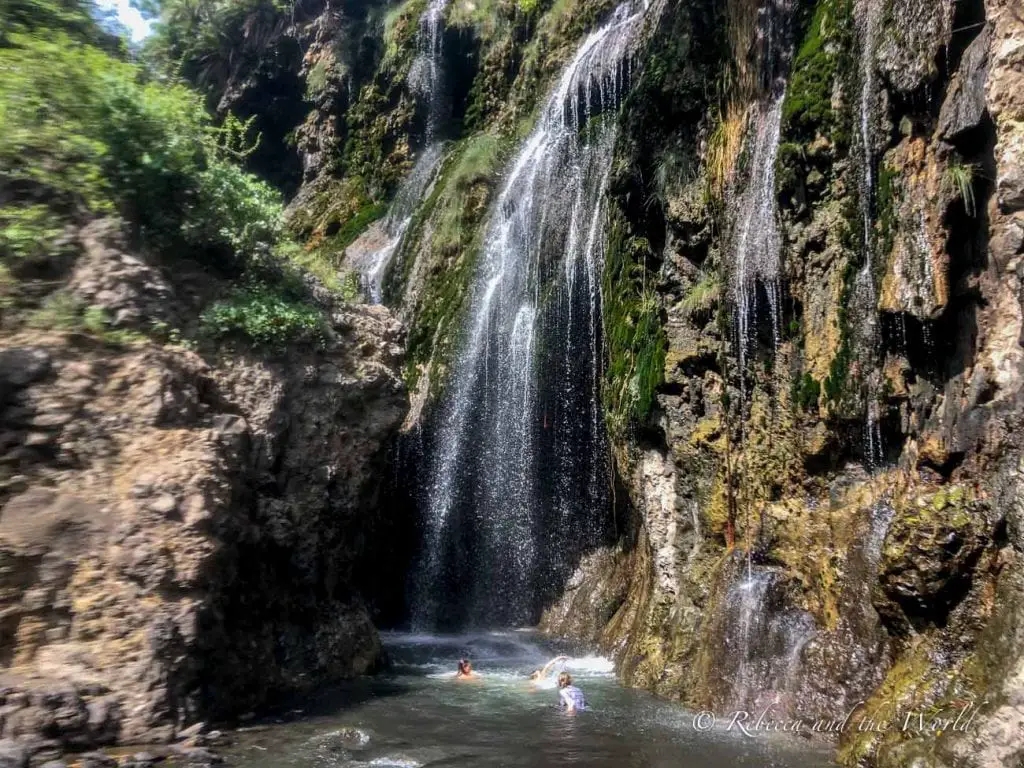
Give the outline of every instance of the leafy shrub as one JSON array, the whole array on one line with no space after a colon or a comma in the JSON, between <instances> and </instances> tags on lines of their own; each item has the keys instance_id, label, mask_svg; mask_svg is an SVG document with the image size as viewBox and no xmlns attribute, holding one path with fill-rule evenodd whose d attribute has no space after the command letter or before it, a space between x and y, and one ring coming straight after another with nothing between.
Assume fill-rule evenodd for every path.
<instances>
[{"instance_id":1,"label":"leafy shrub","mask_svg":"<svg viewBox=\"0 0 1024 768\"><path fill-rule=\"evenodd\" d=\"M201 315L201 326L205 335L214 339L243 339L257 346L281 350L291 345L302 344L321 346L326 342L327 331L323 315L314 307L289 298L264 286L255 286L239 290L226 299L215 303Z\"/></svg>"},{"instance_id":2,"label":"leafy shrub","mask_svg":"<svg viewBox=\"0 0 1024 768\"><path fill-rule=\"evenodd\" d=\"M63 234L64 228L60 219L46 205L35 205L26 207L9 207L0 209L0 258L14 262L27 261L44 258L54 254L58 249L57 240Z\"/></svg>"},{"instance_id":3,"label":"leafy shrub","mask_svg":"<svg viewBox=\"0 0 1024 768\"><path fill-rule=\"evenodd\" d=\"M165 249L184 247L221 258L228 252L230 267L243 265L260 243L274 244L283 229L281 197L268 185L242 170L235 161L253 148L240 147L239 131L248 126L230 118L223 127L213 127L200 95L178 83L145 81L138 67L60 33L46 34L11 35L12 46L0 50L0 184L32 189L55 210L122 214L150 244Z\"/></svg>"}]
</instances>

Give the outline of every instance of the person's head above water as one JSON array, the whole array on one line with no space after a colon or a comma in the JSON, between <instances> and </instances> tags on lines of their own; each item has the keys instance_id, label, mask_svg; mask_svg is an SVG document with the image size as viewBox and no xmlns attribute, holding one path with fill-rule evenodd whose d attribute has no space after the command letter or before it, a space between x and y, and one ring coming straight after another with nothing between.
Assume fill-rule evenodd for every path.
<instances>
[{"instance_id":1,"label":"person's head above water","mask_svg":"<svg viewBox=\"0 0 1024 768\"><path fill-rule=\"evenodd\" d=\"M558 677L558 688L564 688L572 685L572 680L571 675L567 672L561 672Z\"/></svg>"},{"instance_id":2,"label":"person's head above water","mask_svg":"<svg viewBox=\"0 0 1024 768\"><path fill-rule=\"evenodd\" d=\"M458 674L466 676L472 674L472 667L471 662L467 659L461 659L458 663Z\"/></svg>"}]
</instances>

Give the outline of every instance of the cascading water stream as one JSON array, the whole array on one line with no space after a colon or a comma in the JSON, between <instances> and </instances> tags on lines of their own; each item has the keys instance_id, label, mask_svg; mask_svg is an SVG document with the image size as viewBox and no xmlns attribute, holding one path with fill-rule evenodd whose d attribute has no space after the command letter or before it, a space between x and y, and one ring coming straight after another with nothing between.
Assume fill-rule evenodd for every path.
<instances>
[{"instance_id":1,"label":"cascading water stream","mask_svg":"<svg viewBox=\"0 0 1024 768\"><path fill-rule=\"evenodd\" d=\"M417 54L409 71L408 82L413 91L427 106L426 115L425 142L428 146L436 141L445 115L443 96L444 92L443 46L444 16L449 0L429 0L428 7L420 18L417 39Z\"/></svg>"},{"instance_id":2,"label":"cascading water stream","mask_svg":"<svg viewBox=\"0 0 1024 768\"><path fill-rule=\"evenodd\" d=\"M443 44L444 14L449 0L431 0L420 18L417 37L417 52L408 75L409 86L426 108L424 135L425 145L412 170L403 183L383 223L387 242L370 256L363 279L365 289L370 302L377 304L383 302L383 285L391 261L400 246L417 205L432 181L443 154L443 143L438 139L446 114L444 94Z\"/></svg>"},{"instance_id":3,"label":"cascading water stream","mask_svg":"<svg viewBox=\"0 0 1024 768\"><path fill-rule=\"evenodd\" d=\"M863 265L856 278L854 289L854 301L859 310L860 320L858 345L860 349L873 351L877 344L877 296L874 273L874 244L873 237L875 181L875 169L873 116L876 94L874 59L875 42L880 19L878 0L859 0L859 16L861 20L861 36L859 120L859 159L861 166L861 187L859 195L862 221ZM880 387L875 374L871 371L866 378L865 454L869 468L879 466L884 454L879 416L879 397Z\"/></svg>"},{"instance_id":4,"label":"cascading water stream","mask_svg":"<svg viewBox=\"0 0 1024 768\"><path fill-rule=\"evenodd\" d=\"M727 595L726 616L727 622L724 639L725 650L729 654L728 667L735 671L728 680L729 690L727 697L730 705L740 709L760 706L758 699L770 701L776 696L792 694L798 686L802 663L801 653L816 632L814 620L809 614L784 606L780 596L782 581L779 574L773 569L756 568L730 588Z\"/></svg>"},{"instance_id":5,"label":"cascading water stream","mask_svg":"<svg viewBox=\"0 0 1024 768\"><path fill-rule=\"evenodd\" d=\"M514 625L535 620L546 593L574 567L574 557L600 539L608 514L606 450L598 389L600 378L600 280L604 256L603 205L616 135L614 116L630 74L632 48L643 12L627 2L582 43L547 99L538 122L517 153L492 212L475 276L460 349L452 363L444 398L430 427L432 442L425 493L423 553L415 573L412 613L415 626Z\"/></svg>"},{"instance_id":6,"label":"cascading water stream","mask_svg":"<svg viewBox=\"0 0 1024 768\"><path fill-rule=\"evenodd\" d=\"M732 299L735 307L741 387L749 352L755 343L760 286L763 291L769 309L774 345L778 346L781 335L780 234L776 190L776 167L781 133L782 111L785 97L790 45L788 31L791 9L789 0L769 0L762 9L759 21L759 34L762 46L762 72L766 95L755 107L751 168L745 188L733 201L736 225L733 250Z\"/></svg>"},{"instance_id":7,"label":"cascading water stream","mask_svg":"<svg viewBox=\"0 0 1024 768\"><path fill-rule=\"evenodd\" d=\"M433 180L443 155L443 145L439 142L424 148L411 171L404 181L383 222L383 229L388 239L385 245L371 255L364 276L365 289L370 301L375 304L383 303L384 283L390 263L401 244L404 235L411 221L417 206Z\"/></svg>"},{"instance_id":8,"label":"cascading water stream","mask_svg":"<svg viewBox=\"0 0 1024 768\"><path fill-rule=\"evenodd\" d=\"M758 283L763 287L769 307L774 342L777 346L780 338L781 292L779 281L781 238L778 226L775 182L784 95L784 90L757 108L757 129L754 146L751 177L746 190L738 202L743 215L737 235L734 292L739 340L738 351L740 370L745 372L748 350L753 345Z\"/></svg>"},{"instance_id":9,"label":"cascading water stream","mask_svg":"<svg viewBox=\"0 0 1024 768\"><path fill-rule=\"evenodd\" d=\"M777 350L781 339L782 290L781 281L781 238L776 186L776 172L791 47L789 31L792 0L766 0L759 13L758 30L763 97L753 107L752 157L746 185L730 201L734 225L732 244L731 299L734 306L741 402L747 402L746 380L748 354L756 345L759 303L766 302L770 318L773 347ZM748 545L748 579L752 574L751 549ZM742 440L746 439L745 426L741 426Z\"/></svg>"}]
</instances>

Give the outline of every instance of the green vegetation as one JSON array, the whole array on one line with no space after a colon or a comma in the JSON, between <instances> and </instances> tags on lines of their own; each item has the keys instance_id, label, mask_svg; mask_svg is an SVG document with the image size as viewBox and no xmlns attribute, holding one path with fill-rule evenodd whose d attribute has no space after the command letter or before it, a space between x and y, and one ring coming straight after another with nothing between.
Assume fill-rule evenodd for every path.
<instances>
[{"instance_id":1,"label":"green vegetation","mask_svg":"<svg viewBox=\"0 0 1024 768\"><path fill-rule=\"evenodd\" d=\"M898 183L900 172L883 162L881 166L877 190L878 248L882 257L887 258L892 251L899 224L897 220L897 212L899 188Z\"/></svg>"},{"instance_id":2,"label":"green vegetation","mask_svg":"<svg viewBox=\"0 0 1024 768\"><path fill-rule=\"evenodd\" d=\"M125 346L145 342L148 337L144 334L135 330L112 328L109 316L102 308L84 306L67 293L59 291L47 297L42 306L29 315L27 323L30 328L75 332L91 336L105 343L116 346Z\"/></svg>"},{"instance_id":3,"label":"green vegetation","mask_svg":"<svg viewBox=\"0 0 1024 768\"><path fill-rule=\"evenodd\" d=\"M6 47L12 44L12 37L38 31L62 32L84 42L103 45L108 48L115 49L119 47L119 43L104 33L90 16L90 7L83 3L72 0L5 0L0 10L0 47Z\"/></svg>"},{"instance_id":4,"label":"green vegetation","mask_svg":"<svg viewBox=\"0 0 1024 768\"><path fill-rule=\"evenodd\" d=\"M384 25L383 38L385 46L385 61L393 63L400 59L403 51L409 48L417 34L419 20L427 6L426 0L407 0L388 11L384 18Z\"/></svg>"},{"instance_id":5,"label":"green vegetation","mask_svg":"<svg viewBox=\"0 0 1024 768\"><path fill-rule=\"evenodd\" d=\"M0 208L0 252L6 253L13 262L28 262L52 257L58 251L58 240L64 231L64 225L60 218L45 205L29 205L22 208L14 207Z\"/></svg>"},{"instance_id":6,"label":"green vegetation","mask_svg":"<svg viewBox=\"0 0 1024 768\"><path fill-rule=\"evenodd\" d=\"M818 0L795 58L783 108L784 134L806 142L812 141L818 133L830 138L836 145L847 145L849 141L848 129L833 107L833 92L837 78L846 74L845 70L850 66L853 34L852 0Z\"/></svg>"},{"instance_id":7,"label":"green vegetation","mask_svg":"<svg viewBox=\"0 0 1024 768\"><path fill-rule=\"evenodd\" d=\"M245 69L253 69L269 43L283 32L290 22L293 14L293 3L286 0L159 0L160 18L153 35L146 46L149 57L168 71L179 71L181 75L210 93L221 93L232 73Z\"/></svg>"},{"instance_id":8,"label":"green vegetation","mask_svg":"<svg viewBox=\"0 0 1024 768\"><path fill-rule=\"evenodd\" d=\"M721 113L709 138L705 160L706 173L704 178L703 203L717 213L724 205L727 188L732 180L737 167L747 123L745 110L737 103L733 102Z\"/></svg>"},{"instance_id":9,"label":"green vegetation","mask_svg":"<svg viewBox=\"0 0 1024 768\"><path fill-rule=\"evenodd\" d=\"M291 300L264 286L238 289L227 299L217 302L206 310L200 318L204 334L214 339L242 339L257 346L280 350L294 344L310 344L321 347L327 340L327 330L323 316L316 308L297 301Z\"/></svg>"},{"instance_id":10,"label":"green vegetation","mask_svg":"<svg viewBox=\"0 0 1024 768\"><path fill-rule=\"evenodd\" d=\"M425 278L414 321L408 335L406 379L410 387L415 387L422 366L432 360L443 365L458 339L456 330L464 309L473 272L482 243L483 227L497 175L505 156L506 143L494 135L480 134L462 142L444 164L434 190L413 222L407 242L429 248L439 264L447 265L432 270ZM410 253L400 253L396 262L407 271L414 260ZM423 233L428 231L432 234L429 243L421 244ZM437 333L446 328L448 333Z\"/></svg>"},{"instance_id":11,"label":"green vegetation","mask_svg":"<svg viewBox=\"0 0 1024 768\"><path fill-rule=\"evenodd\" d=\"M309 69L306 76L306 91L305 95L307 100L312 101L325 91L331 79L333 59L329 58L318 59Z\"/></svg>"},{"instance_id":12,"label":"green vegetation","mask_svg":"<svg viewBox=\"0 0 1024 768\"><path fill-rule=\"evenodd\" d=\"M468 140L450 178L445 194L439 198L436 210L432 246L437 251L453 254L466 247L474 236L474 231L465 225L480 221L485 210L488 197L486 187L500 163L503 147L502 141L493 135L483 134Z\"/></svg>"},{"instance_id":13,"label":"green vegetation","mask_svg":"<svg viewBox=\"0 0 1024 768\"><path fill-rule=\"evenodd\" d=\"M370 224L381 218L387 213L388 205L382 202L366 202L358 211L341 225L336 234L331 237L330 242L332 247L339 252L344 250L364 232Z\"/></svg>"},{"instance_id":14,"label":"green vegetation","mask_svg":"<svg viewBox=\"0 0 1024 768\"><path fill-rule=\"evenodd\" d=\"M974 165L964 164L957 159L946 168L944 176L944 184L956 197L962 201L967 215L972 218L977 215L976 203L973 184L976 169Z\"/></svg>"},{"instance_id":15,"label":"green vegetation","mask_svg":"<svg viewBox=\"0 0 1024 768\"><path fill-rule=\"evenodd\" d=\"M610 215L610 231L603 280L603 307L605 342L608 356L604 393L607 422L613 434L620 434L632 423L641 422L650 412L657 389L663 382L667 344L660 302L654 285L656 276L648 273L647 264L653 255L646 239L631 235L622 216L616 212Z\"/></svg>"},{"instance_id":16,"label":"green vegetation","mask_svg":"<svg viewBox=\"0 0 1024 768\"><path fill-rule=\"evenodd\" d=\"M218 126L211 120L201 95L176 79L155 77L151 70L127 60L122 43L103 33L89 15L85 1L18 0L3 10L3 44L0 57L0 187L10 191L0 212L0 259L4 307L16 306L20 280L27 279L34 264L44 265L78 246L66 233L97 217L118 216L128 224L134 246L172 261L183 254L225 278L253 283L259 275L264 287L248 301L233 301L238 311L232 317L257 344L279 339L288 330L297 338L307 337L313 306L298 309L307 292L300 271L315 272L328 287L339 288L332 268L285 236L281 194L239 166L261 140L251 134L251 124L228 115ZM124 341L98 308L76 306L72 298L58 291L40 304L37 297L26 305L29 323L57 328L76 329L113 341ZM203 11L219 11L254 3L213 3ZM218 329L226 327L228 316L218 311ZM281 294L277 305L269 299L274 290ZM273 334L261 326L264 322L276 325ZM253 313L247 321L237 313ZM182 10L185 4L164 6Z\"/></svg>"},{"instance_id":17,"label":"green vegetation","mask_svg":"<svg viewBox=\"0 0 1024 768\"><path fill-rule=\"evenodd\" d=\"M792 399L795 405L804 411L813 411L817 409L821 392L821 384L809 373L805 372L802 377L795 380L792 395Z\"/></svg>"},{"instance_id":18,"label":"green vegetation","mask_svg":"<svg viewBox=\"0 0 1024 768\"><path fill-rule=\"evenodd\" d=\"M19 249L25 226L42 226L51 233L59 220L70 215L119 213L134 225L138 234L156 248L185 247L206 251L213 260L226 254L243 259L253 253L258 243L274 243L281 233L281 200L272 188L240 169L235 161L249 150L237 142L244 126L233 120L218 128L212 125L199 96L180 84L145 81L137 67L57 32L53 35L11 36L13 47L0 50L0 147L0 179L9 187L34 190L33 199L46 201L47 213L39 202L27 209L14 205L0 212L6 224L4 239Z\"/></svg>"},{"instance_id":19,"label":"green vegetation","mask_svg":"<svg viewBox=\"0 0 1024 768\"><path fill-rule=\"evenodd\" d=\"M848 319L848 305L852 292L856 268L852 263L848 263L844 275L844 287L838 306L838 318L841 340L837 351L830 365L829 374L823 383L823 391L826 400L831 402L837 406L841 405L845 393L849 391L850 385L851 367L854 361L854 354Z\"/></svg>"},{"instance_id":20,"label":"green vegetation","mask_svg":"<svg viewBox=\"0 0 1024 768\"><path fill-rule=\"evenodd\" d=\"M718 304L721 299L722 291L722 280L717 271L709 271L702 274L699 280L691 287L682 301L680 307L683 311L691 316L712 311Z\"/></svg>"}]
</instances>

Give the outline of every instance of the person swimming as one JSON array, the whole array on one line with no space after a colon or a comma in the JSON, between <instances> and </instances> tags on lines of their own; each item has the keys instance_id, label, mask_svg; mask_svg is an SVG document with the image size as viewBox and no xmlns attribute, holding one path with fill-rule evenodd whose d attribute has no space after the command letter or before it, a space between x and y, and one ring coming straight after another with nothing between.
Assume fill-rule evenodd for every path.
<instances>
[{"instance_id":1,"label":"person swimming","mask_svg":"<svg viewBox=\"0 0 1024 768\"><path fill-rule=\"evenodd\" d=\"M570 657L562 655L551 660L542 669L537 669L530 673L529 678L531 681L540 682L546 679L552 668L557 664L566 662Z\"/></svg>"},{"instance_id":2,"label":"person swimming","mask_svg":"<svg viewBox=\"0 0 1024 768\"><path fill-rule=\"evenodd\" d=\"M565 709L568 714L587 709L585 699L582 691L577 687L573 685L571 676L567 672L563 672L558 676L559 698L559 706Z\"/></svg>"},{"instance_id":3,"label":"person swimming","mask_svg":"<svg viewBox=\"0 0 1024 768\"><path fill-rule=\"evenodd\" d=\"M480 676L473 672L471 662L467 659L463 659L458 662L458 670L455 676L456 679L476 679Z\"/></svg>"}]
</instances>

